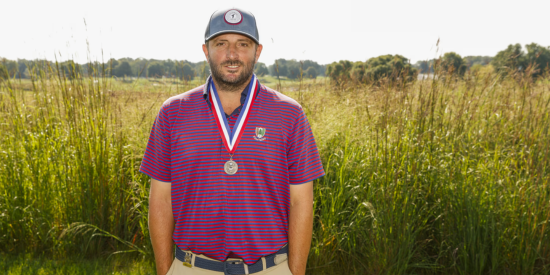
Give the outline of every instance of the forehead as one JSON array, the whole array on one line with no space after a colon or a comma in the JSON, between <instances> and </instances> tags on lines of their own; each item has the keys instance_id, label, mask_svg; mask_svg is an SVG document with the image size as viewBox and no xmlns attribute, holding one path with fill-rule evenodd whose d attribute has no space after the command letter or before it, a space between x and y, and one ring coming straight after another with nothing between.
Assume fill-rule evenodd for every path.
<instances>
[{"instance_id":1,"label":"forehead","mask_svg":"<svg viewBox=\"0 0 550 275\"><path fill-rule=\"evenodd\" d=\"M212 41L218 41L222 40L231 41L243 41L252 42L254 41L247 36L241 34L235 33L226 33L217 36L209 40Z\"/></svg>"}]
</instances>

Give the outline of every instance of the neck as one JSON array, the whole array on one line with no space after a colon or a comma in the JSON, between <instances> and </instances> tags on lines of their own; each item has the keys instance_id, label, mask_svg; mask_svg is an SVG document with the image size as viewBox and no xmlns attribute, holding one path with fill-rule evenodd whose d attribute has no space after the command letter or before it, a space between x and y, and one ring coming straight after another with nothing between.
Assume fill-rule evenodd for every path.
<instances>
[{"instance_id":1,"label":"neck","mask_svg":"<svg viewBox=\"0 0 550 275\"><path fill-rule=\"evenodd\" d=\"M219 98L223 108L224 112L229 115L237 108L241 105L240 99L241 97L241 93L246 87L250 82L252 74L245 83L241 85L227 85L226 83L220 82L213 78L212 79L216 88Z\"/></svg>"}]
</instances>

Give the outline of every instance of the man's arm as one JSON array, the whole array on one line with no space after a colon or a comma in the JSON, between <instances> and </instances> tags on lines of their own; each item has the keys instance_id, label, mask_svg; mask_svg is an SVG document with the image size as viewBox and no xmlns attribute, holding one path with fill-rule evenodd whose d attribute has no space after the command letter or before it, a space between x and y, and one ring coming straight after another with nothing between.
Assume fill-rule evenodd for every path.
<instances>
[{"instance_id":1,"label":"man's arm","mask_svg":"<svg viewBox=\"0 0 550 275\"><path fill-rule=\"evenodd\" d=\"M158 181L154 179L151 179L151 184L149 202L149 214L148 218L150 234L155 258L157 274L160 275L165 275L169 270L173 260L173 242L172 237L175 225L172 211L171 196L171 183Z\"/></svg>"},{"instance_id":2,"label":"man's arm","mask_svg":"<svg viewBox=\"0 0 550 275\"><path fill-rule=\"evenodd\" d=\"M293 275L304 275L311 243L313 224L313 182L311 181L304 184L290 186L290 202L289 225L288 235L289 243L289 259L288 264Z\"/></svg>"}]
</instances>

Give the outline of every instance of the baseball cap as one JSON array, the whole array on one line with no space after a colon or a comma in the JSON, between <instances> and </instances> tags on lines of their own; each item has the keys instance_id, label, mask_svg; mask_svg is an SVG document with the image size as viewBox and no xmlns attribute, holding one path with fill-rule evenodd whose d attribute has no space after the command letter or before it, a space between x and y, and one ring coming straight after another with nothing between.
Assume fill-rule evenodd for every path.
<instances>
[{"instance_id":1,"label":"baseball cap","mask_svg":"<svg viewBox=\"0 0 550 275\"><path fill-rule=\"evenodd\" d=\"M259 36L255 18L252 13L236 8L231 8L229 9L219 10L213 13L207 26L205 34L205 42L218 35L226 33L239 33L247 36L259 44Z\"/></svg>"}]
</instances>

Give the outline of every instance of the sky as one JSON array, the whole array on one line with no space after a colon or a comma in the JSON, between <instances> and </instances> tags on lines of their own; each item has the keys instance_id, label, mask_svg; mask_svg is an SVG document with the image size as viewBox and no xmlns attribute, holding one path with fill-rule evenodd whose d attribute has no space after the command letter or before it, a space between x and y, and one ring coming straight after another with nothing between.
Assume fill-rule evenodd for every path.
<instances>
[{"instance_id":1,"label":"sky","mask_svg":"<svg viewBox=\"0 0 550 275\"><path fill-rule=\"evenodd\" d=\"M204 42L204 33L211 14L218 9L236 7L252 12L256 18L261 42L264 48L259 61L270 65L278 58L304 60L309 59L324 64L340 60L365 61L369 58L387 54L401 54L413 62L438 57L444 53L454 51L462 56L475 55L493 56L511 44L519 43L523 45L535 42L545 47L550 46L549 23L547 15L550 4L548 0L530 0L518 1L498 0L427 1L423 0L407 1L386 0L368 1L339 0L335 1L217 1L129 1L31 0L27 1L5 1L1 6L0 24L2 31L0 38L0 56L13 60L17 58L59 60L73 59L80 63L126 57L135 58L185 60L196 62L205 60L201 46Z\"/></svg>"}]
</instances>

